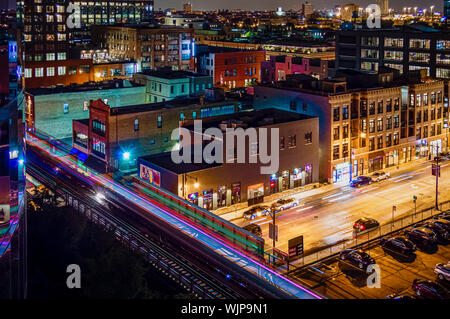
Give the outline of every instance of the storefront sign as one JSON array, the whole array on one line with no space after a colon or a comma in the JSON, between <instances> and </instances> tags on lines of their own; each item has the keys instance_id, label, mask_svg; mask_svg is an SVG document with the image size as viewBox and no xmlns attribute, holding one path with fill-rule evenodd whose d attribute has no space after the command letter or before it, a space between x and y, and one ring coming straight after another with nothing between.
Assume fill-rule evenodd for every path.
<instances>
[{"instance_id":1,"label":"storefront sign","mask_svg":"<svg viewBox=\"0 0 450 319\"><path fill-rule=\"evenodd\" d=\"M160 186L160 172L159 172L148 167L142 164L140 164L140 178L153 184L157 186Z\"/></svg>"}]
</instances>

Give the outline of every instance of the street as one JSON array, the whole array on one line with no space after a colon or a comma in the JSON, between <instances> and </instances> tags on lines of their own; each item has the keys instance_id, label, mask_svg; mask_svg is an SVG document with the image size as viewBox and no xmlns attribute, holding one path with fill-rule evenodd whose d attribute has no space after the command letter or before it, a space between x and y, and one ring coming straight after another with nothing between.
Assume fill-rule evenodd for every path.
<instances>
[{"instance_id":1,"label":"street","mask_svg":"<svg viewBox=\"0 0 450 319\"><path fill-rule=\"evenodd\" d=\"M348 186L343 186L324 193L313 195L303 199L301 193L290 197L300 198L300 206L277 213L278 239L276 247L286 252L288 240L299 235L304 235L304 251L325 247L352 237L352 225L359 217L367 217L374 218L382 224L392 220L392 207L396 205L395 218L407 213L414 212L414 206L413 195L417 196L417 211L434 206L435 200L435 177L431 175L431 161L418 164L410 169L392 173L389 179L358 188L352 188ZM450 175L449 162L443 162L441 166L441 177L439 181L439 201L442 202L450 199L448 190L450 186ZM269 237L269 229L270 217L262 217L251 222L261 225L263 237L270 246L272 241ZM232 221L241 226L245 225L250 222L242 218Z\"/></svg>"}]
</instances>

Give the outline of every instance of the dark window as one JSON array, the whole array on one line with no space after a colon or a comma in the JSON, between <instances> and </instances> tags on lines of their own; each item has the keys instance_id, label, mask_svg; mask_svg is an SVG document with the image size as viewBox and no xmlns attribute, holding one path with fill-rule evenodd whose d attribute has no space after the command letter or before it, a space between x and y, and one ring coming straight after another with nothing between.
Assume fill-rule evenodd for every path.
<instances>
[{"instance_id":1,"label":"dark window","mask_svg":"<svg viewBox=\"0 0 450 319\"><path fill-rule=\"evenodd\" d=\"M339 140L340 138L339 126L335 127L334 126L333 133L333 139L335 140Z\"/></svg>"},{"instance_id":2,"label":"dark window","mask_svg":"<svg viewBox=\"0 0 450 319\"><path fill-rule=\"evenodd\" d=\"M311 144L312 142L312 132L309 132L305 134L305 144Z\"/></svg>"},{"instance_id":3,"label":"dark window","mask_svg":"<svg viewBox=\"0 0 450 319\"><path fill-rule=\"evenodd\" d=\"M280 149L284 149L285 147L285 139L283 135L280 139Z\"/></svg>"},{"instance_id":4,"label":"dark window","mask_svg":"<svg viewBox=\"0 0 450 319\"><path fill-rule=\"evenodd\" d=\"M371 102L369 105L369 115L374 115L375 113L375 102Z\"/></svg>"},{"instance_id":5,"label":"dark window","mask_svg":"<svg viewBox=\"0 0 450 319\"><path fill-rule=\"evenodd\" d=\"M337 107L333 109L333 120L335 121L339 121L340 119L340 112L339 114L340 110L339 109L341 108Z\"/></svg>"},{"instance_id":6,"label":"dark window","mask_svg":"<svg viewBox=\"0 0 450 319\"><path fill-rule=\"evenodd\" d=\"M134 121L134 131L138 131L139 129L139 121L140 120L136 119Z\"/></svg>"},{"instance_id":7,"label":"dark window","mask_svg":"<svg viewBox=\"0 0 450 319\"><path fill-rule=\"evenodd\" d=\"M342 111L344 121L345 120L349 118L349 107L347 106L343 106Z\"/></svg>"},{"instance_id":8,"label":"dark window","mask_svg":"<svg viewBox=\"0 0 450 319\"><path fill-rule=\"evenodd\" d=\"M349 137L349 127L348 125L344 125L343 128L343 137L344 139Z\"/></svg>"},{"instance_id":9,"label":"dark window","mask_svg":"<svg viewBox=\"0 0 450 319\"><path fill-rule=\"evenodd\" d=\"M377 112L378 114L383 113L383 101L379 101L378 104L378 108Z\"/></svg>"},{"instance_id":10,"label":"dark window","mask_svg":"<svg viewBox=\"0 0 450 319\"><path fill-rule=\"evenodd\" d=\"M335 160L339 159L340 155L340 146L338 145L334 145L333 150L333 160Z\"/></svg>"}]
</instances>

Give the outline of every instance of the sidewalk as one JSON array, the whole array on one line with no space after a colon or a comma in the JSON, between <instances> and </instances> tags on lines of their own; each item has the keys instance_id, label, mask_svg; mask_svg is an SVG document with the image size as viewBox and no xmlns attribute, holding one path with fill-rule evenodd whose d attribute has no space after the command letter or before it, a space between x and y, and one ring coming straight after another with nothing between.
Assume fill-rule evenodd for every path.
<instances>
[{"instance_id":1,"label":"sidewalk","mask_svg":"<svg viewBox=\"0 0 450 319\"><path fill-rule=\"evenodd\" d=\"M258 205L264 205L271 206L272 203L284 197L291 196L295 196L295 198L300 200L307 197L329 192L329 191L343 187L341 184L324 184L314 183L307 185L287 190L264 197L264 202ZM249 207L247 202L244 202L233 205L213 210L211 212L229 221L233 221L242 218L243 214ZM392 173L390 174L398 175L408 171L412 168L430 162L427 157L421 159L389 167L382 170L382 171ZM368 176L372 174L371 172Z\"/></svg>"}]
</instances>

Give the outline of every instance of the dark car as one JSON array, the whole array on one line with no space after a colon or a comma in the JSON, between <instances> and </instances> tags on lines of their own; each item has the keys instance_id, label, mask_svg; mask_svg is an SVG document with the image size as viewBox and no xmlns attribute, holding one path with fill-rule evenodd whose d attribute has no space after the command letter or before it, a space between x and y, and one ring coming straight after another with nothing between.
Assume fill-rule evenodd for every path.
<instances>
[{"instance_id":1,"label":"dark car","mask_svg":"<svg viewBox=\"0 0 450 319\"><path fill-rule=\"evenodd\" d=\"M256 235L261 237L262 235L262 231L260 226L255 224L250 224L245 226L242 228Z\"/></svg>"},{"instance_id":2,"label":"dark car","mask_svg":"<svg viewBox=\"0 0 450 319\"><path fill-rule=\"evenodd\" d=\"M435 216L434 218L437 219L443 219L449 221L450 221L450 211L445 211L440 214Z\"/></svg>"},{"instance_id":3,"label":"dark car","mask_svg":"<svg viewBox=\"0 0 450 319\"><path fill-rule=\"evenodd\" d=\"M252 220L256 218L257 217L265 216L269 213L270 209L268 206L262 205L257 205L259 206L255 206L244 212L243 216L245 219L249 219Z\"/></svg>"},{"instance_id":4,"label":"dark car","mask_svg":"<svg viewBox=\"0 0 450 319\"><path fill-rule=\"evenodd\" d=\"M378 227L379 227L379 222L374 219L365 217L358 219L353 225L354 232L360 234L374 229Z\"/></svg>"},{"instance_id":5,"label":"dark car","mask_svg":"<svg viewBox=\"0 0 450 319\"><path fill-rule=\"evenodd\" d=\"M373 181L371 177L365 176L358 176L358 177L354 179L350 182L350 186L353 187L359 187L364 185L368 185L372 183Z\"/></svg>"},{"instance_id":6,"label":"dark car","mask_svg":"<svg viewBox=\"0 0 450 319\"><path fill-rule=\"evenodd\" d=\"M433 219L433 222L438 225L444 228L449 232L450 232L450 221L449 221L445 219Z\"/></svg>"},{"instance_id":7,"label":"dark car","mask_svg":"<svg viewBox=\"0 0 450 319\"><path fill-rule=\"evenodd\" d=\"M381 239L381 245L384 250L388 252L398 253L404 255L408 255L413 254L416 250L416 245L405 237L401 236L397 236L392 238L386 239L385 238Z\"/></svg>"},{"instance_id":8,"label":"dark car","mask_svg":"<svg viewBox=\"0 0 450 319\"><path fill-rule=\"evenodd\" d=\"M446 244L448 242L449 238L449 232L446 230L447 229L434 221L430 220L419 224L415 227L423 227L431 230L436 234L438 242L442 244Z\"/></svg>"},{"instance_id":9,"label":"dark car","mask_svg":"<svg viewBox=\"0 0 450 319\"><path fill-rule=\"evenodd\" d=\"M416 299L415 297L407 294L401 295L391 294L393 295L389 295L385 298L388 299L405 299L403 300L412 299Z\"/></svg>"},{"instance_id":10,"label":"dark car","mask_svg":"<svg viewBox=\"0 0 450 319\"><path fill-rule=\"evenodd\" d=\"M358 250L349 249L342 251L339 256L339 259L349 265L350 267L360 269L358 270L366 271L368 266L372 264L375 264L375 260L366 253L361 250Z\"/></svg>"},{"instance_id":11,"label":"dark car","mask_svg":"<svg viewBox=\"0 0 450 319\"><path fill-rule=\"evenodd\" d=\"M435 282L431 281L427 281L420 279L414 279L412 286L412 290L419 296L425 299L446 299L450 298L449 294L446 288Z\"/></svg>"},{"instance_id":12,"label":"dark car","mask_svg":"<svg viewBox=\"0 0 450 319\"><path fill-rule=\"evenodd\" d=\"M423 227L419 227L421 228L414 228L409 230L405 230L404 233L407 239L408 239L418 246L423 248L425 247L429 247L434 246L437 242L437 237L435 233L431 230L427 228Z\"/></svg>"}]
</instances>

